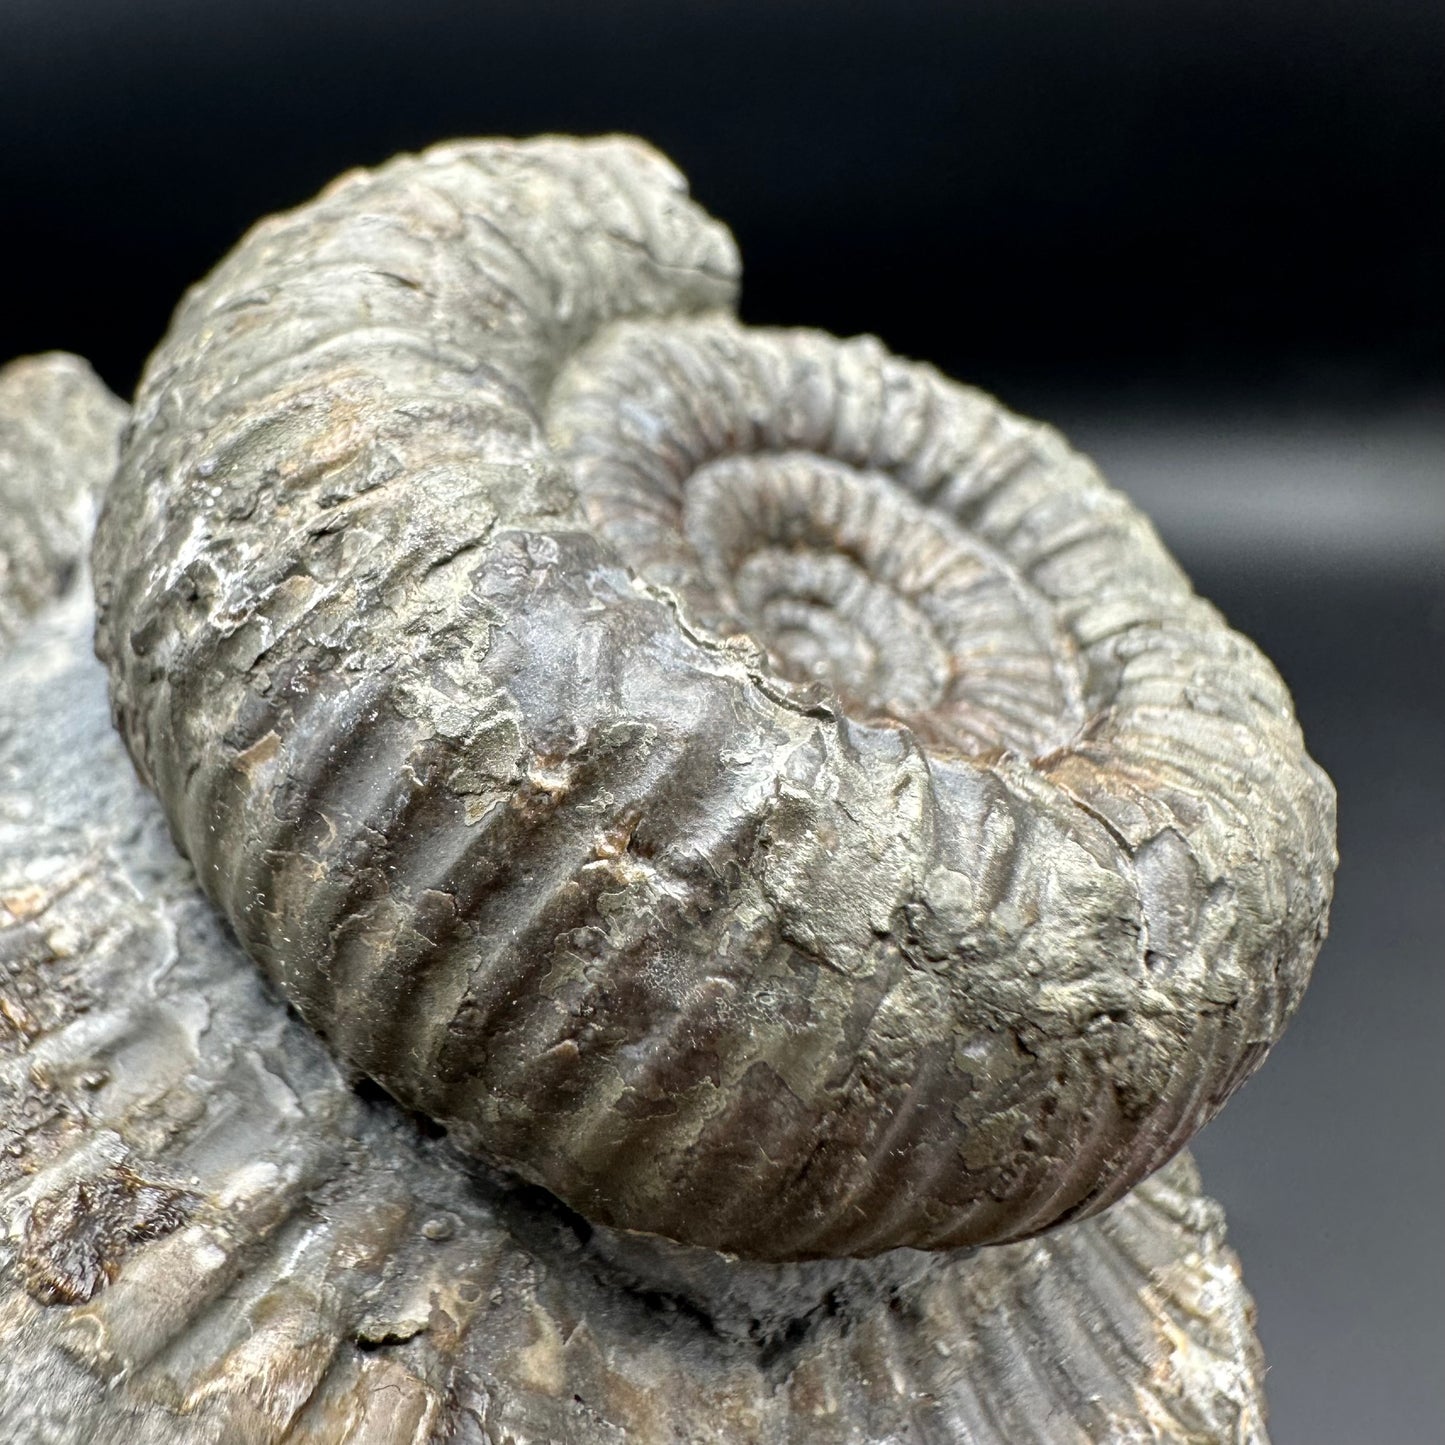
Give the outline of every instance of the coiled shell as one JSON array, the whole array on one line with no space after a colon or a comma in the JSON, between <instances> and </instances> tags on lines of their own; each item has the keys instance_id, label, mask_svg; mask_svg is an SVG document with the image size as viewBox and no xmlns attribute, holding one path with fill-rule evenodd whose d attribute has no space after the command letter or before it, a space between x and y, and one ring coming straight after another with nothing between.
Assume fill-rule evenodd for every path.
<instances>
[{"instance_id":1,"label":"coiled shell","mask_svg":"<svg viewBox=\"0 0 1445 1445\"><path fill-rule=\"evenodd\" d=\"M730 318L737 262L725 232L687 201L677 173L635 141L456 144L345 178L312 204L261 224L185 302L142 381L132 435L96 541L99 640L123 737L207 891L288 998L340 1053L473 1149L541 1183L593 1221L765 1259L1009 1241L1103 1207L1169 1158L1259 1062L1296 1005L1324 931L1333 859L1333 793L1304 751L1285 690L1266 660L1195 596L1144 520L1052 432L869 342L744 329Z\"/></svg>"}]
</instances>

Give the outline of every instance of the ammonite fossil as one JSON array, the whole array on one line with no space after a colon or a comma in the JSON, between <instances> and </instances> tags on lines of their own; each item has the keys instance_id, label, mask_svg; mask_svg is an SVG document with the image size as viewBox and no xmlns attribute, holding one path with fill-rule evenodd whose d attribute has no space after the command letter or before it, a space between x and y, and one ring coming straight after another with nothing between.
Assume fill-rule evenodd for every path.
<instances>
[{"instance_id":1,"label":"ammonite fossil","mask_svg":"<svg viewBox=\"0 0 1445 1445\"><path fill-rule=\"evenodd\" d=\"M590 1227L536 1189L473 1167L381 1097L357 1092L221 929L112 732L83 589L74 589L0 656L0 1440L13 1445L840 1445L1099 1445L1154 1441L1263 1445L1261 1363L1248 1304L1219 1216L1182 1157L1098 1216L1031 1241L968 1253L896 1251L869 1260L757 1266Z\"/></svg>"},{"instance_id":2,"label":"ammonite fossil","mask_svg":"<svg viewBox=\"0 0 1445 1445\"><path fill-rule=\"evenodd\" d=\"M1296 1005L1324 929L1333 861L1333 793L1304 752L1284 688L1264 658L1195 596L1144 520L1053 433L871 342L742 327L732 316L737 257L664 160L634 140L459 143L344 178L307 207L263 222L183 304L141 385L94 545L98 637L121 737L161 807L140 792L108 719L79 561L89 497L111 474L124 410L69 358L0 373L0 490L16 507L1 587L0 791L0 1436L38 1442L619 1445L1263 1443L1259 1350L1219 1218L1178 1149L1258 1063ZM289 1015L236 939L311 1028Z\"/></svg>"},{"instance_id":3,"label":"ammonite fossil","mask_svg":"<svg viewBox=\"0 0 1445 1445\"><path fill-rule=\"evenodd\" d=\"M96 538L99 637L120 730L206 890L284 993L342 1056L479 1153L544 1186L592 1220L753 1258L803 1258L1012 1240L1104 1207L1168 1159L1258 1063L1295 1006L1326 924L1333 795L1304 752L1284 687L1263 657L1195 596L1144 520L1053 433L870 342L746 328L729 316L738 265L727 234L688 201L677 173L637 142L551 140L451 145L340 181L309 206L263 223L186 300L142 380L131 437Z\"/></svg>"}]
</instances>

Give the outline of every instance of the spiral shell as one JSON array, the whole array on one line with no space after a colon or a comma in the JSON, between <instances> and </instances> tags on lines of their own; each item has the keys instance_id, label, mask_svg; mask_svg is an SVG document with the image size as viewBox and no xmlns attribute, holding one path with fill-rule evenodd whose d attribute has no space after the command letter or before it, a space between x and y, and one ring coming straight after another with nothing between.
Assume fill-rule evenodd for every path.
<instances>
[{"instance_id":1,"label":"spiral shell","mask_svg":"<svg viewBox=\"0 0 1445 1445\"><path fill-rule=\"evenodd\" d=\"M1195 596L1144 520L1055 434L870 342L742 328L730 315L738 265L727 234L690 203L672 168L636 141L451 145L344 178L307 207L262 223L184 303L143 378L130 440L96 537L98 637L122 734L200 879L247 949L339 1053L475 1151L545 1186L593 1221L768 1260L1010 1241L1100 1209L1169 1158L1257 1065L1296 1005L1325 928L1333 855L1333 792L1304 751L1284 687L1262 656Z\"/></svg>"}]
</instances>

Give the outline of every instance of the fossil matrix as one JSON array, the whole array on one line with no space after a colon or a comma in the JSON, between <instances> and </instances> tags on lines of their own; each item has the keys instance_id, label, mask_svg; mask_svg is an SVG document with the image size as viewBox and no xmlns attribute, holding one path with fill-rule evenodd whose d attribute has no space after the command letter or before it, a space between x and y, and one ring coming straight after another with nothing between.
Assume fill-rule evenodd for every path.
<instances>
[{"instance_id":1,"label":"fossil matrix","mask_svg":"<svg viewBox=\"0 0 1445 1445\"><path fill-rule=\"evenodd\" d=\"M52 1002L0 1055L33 1126L13 1171L13 1259L0 1254L0 1414L75 1440L20 1385L49 1376L101 1421L131 1411L145 1440L881 1441L1264 1440L1256 1348L1217 1214L1175 1154L1261 1060L1296 1006L1326 924L1334 805L1271 666L1194 594L1145 521L1054 433L869 341L742 327L731 314L739 267L729 235L688 200L678 174L637 141L463 142L343 178L310 205L261 223L185 301L147 369L95 543L98 636L120 734L206 895L334 1058L278 1003L204 909L103 728L75 594L30 625L7 658L0 751L25 838L0 833L0 905L18 920L15 977ZM83 815L72 782L38 773L47 690L69 700L104 804ZM83 942L52 958L24 929L29 887ZM421 1118L347 1086L359 1070ZM147 1268L181 1282L161 1301Z\"/></svg>"}]
</instances>

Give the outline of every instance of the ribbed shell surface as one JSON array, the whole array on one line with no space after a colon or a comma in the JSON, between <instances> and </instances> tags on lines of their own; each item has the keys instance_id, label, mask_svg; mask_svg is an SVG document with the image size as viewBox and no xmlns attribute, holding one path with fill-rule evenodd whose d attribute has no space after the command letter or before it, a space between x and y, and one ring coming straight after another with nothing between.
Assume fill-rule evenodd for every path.
<instances>
[{"instance_id":1,"label":"ribbed shell surface","mask_svg":"<svg viewBox=\"0 0 1445 1445\"><path fill-rule=\"evenodd\" d=\"M343 178L309 206L262 223L184 303L142 380L132 434L96 540L99 641L122 734L200 878L244 945L338 1052L472 1149L544 1185L593 1221L759 1258L803 1258L1012 1240L1103 1207L1170 1157L1259 1062L1296 1005L1324 931L1333 861L1333 793L1304 752L1285 689L1264 658L1195 596L1144 520L1054 433L870 342L742 328L730 315L738 264L728 234L688 201L678 174L639 142L460 143Z\"/></svg>"}]
</instances>

